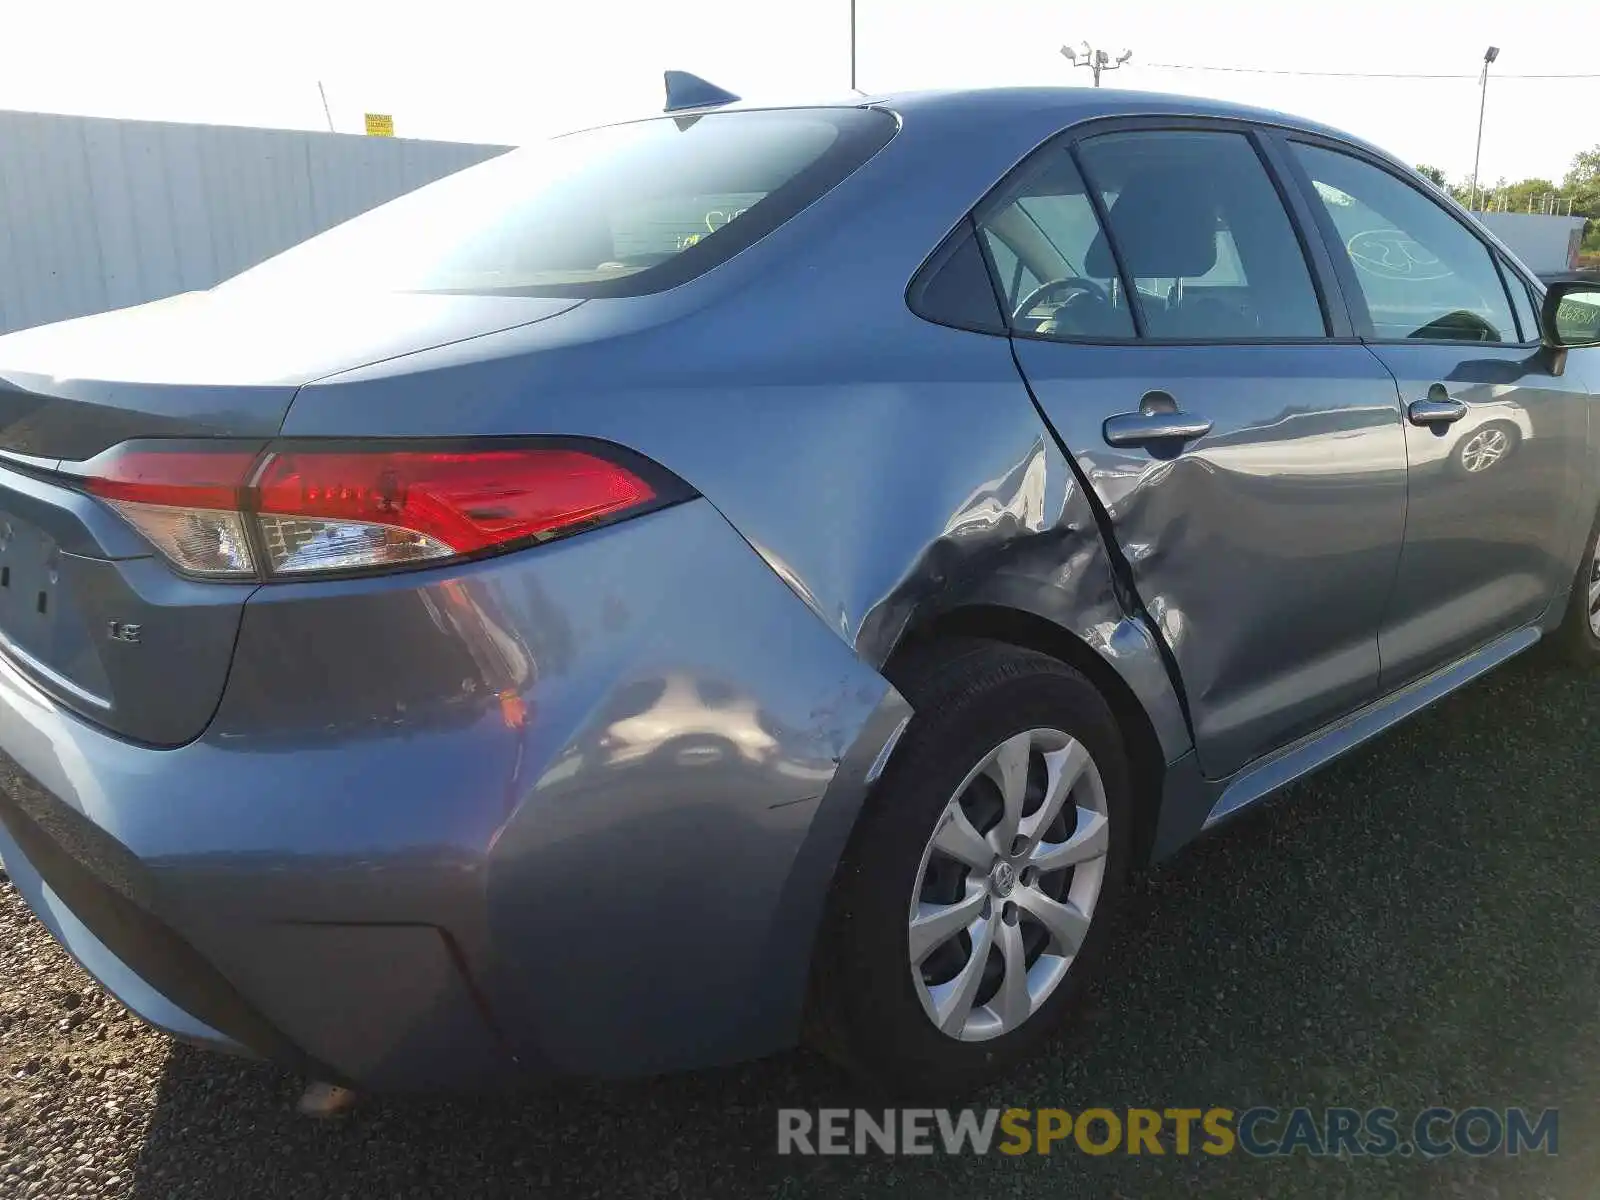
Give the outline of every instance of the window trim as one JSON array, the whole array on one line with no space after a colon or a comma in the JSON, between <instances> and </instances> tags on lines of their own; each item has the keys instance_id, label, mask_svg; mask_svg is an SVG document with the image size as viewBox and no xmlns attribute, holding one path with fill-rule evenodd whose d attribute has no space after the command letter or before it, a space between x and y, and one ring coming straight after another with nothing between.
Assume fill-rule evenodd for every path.
<instances>
[{"instance_id":1,"label":"window trim","mask_svg":"<svg viewBox=\"0 0 1600 1200\"><path fill-rule=\"evenodd\" d=\"M1137 306L1130 304L1136 331L1133 338L1060 334L1044 335L1011 328L1010 336L1027 340L1066 344L1172 347L1197 346L1293 346L1360 343L1343 298L1343 283L1328 256L1320 229L1314 238L1305 226L1306 213L1301 207L1299 190L1286 179L1269 142L1276 128L1253 120L1220 115L1142 114L1095 117L1070 125L1045 140L1006 173L968 213L980 228L990 214L1013 199L1018 188L1033 177L1050 154L1066 150L1080 175L1084 175L1076 150L1079 143L1100 135L1122 132L1211 132L1246 136L1278 196L1300 248L1324 322L1324 334L1281 337L1184 338L1145 336ZM1084 180L1117 266L1123 288L1129 285L1120 249L1107 229L1103 204ZM979 239L997 290L1003 295L985 239ZM1009 329L1011 314L1005 313Z\"/></svg>"},{"instance_id":2,"label":"window trim","mask_svg":"<svg viewBox=\"0 0 1600 1200\"><path fill-rule=\"evenodd\" d=\"M1320 236L1332 261L1349 309L1354 330L1362 343L1374 346L1421 346L1526 348L1534 343L1518 341L1479 342L1446 338L1379 338L1365 298L1336 228L1318 198L1309 172L1292 149L1295 142L1354 158L1394 178L1458 224L1483 249L1502 284L1503 295L1520 337L1520 324L1501 264L1504 256L1454 201L1442 202L1438 194L1418 184L1421 179L1389 159L1362 146L1306 130L1291 129L1279 132L1288 169L1309 207Z\"/></svg>"},{"instance_id":3,"label":"window trim","mask_svg":"<svg viewBox=\"0 0 1600 1200\"><path fill-rule=\"evenodd\" d=\"M1519 348L1532 348L1542 344L1542 334L1538 328L1540 306L1535 304L1526 284L1512 268L1504 255L1495 250L1493 259L1506 292L1521 339L1515 345ZM1530 340L1527 330L1523 329L1523 314L1516 301L1514 288L1520 288L1534 315L1535 324L1534 335Z\"/></svg>"},{"instance_id":4,"label":"window trim","mask_svg":"<svg viewBox=\"0 0 1600 1200\"><path fill-rule=\"evenodd\" d=\"M1545 344L1545 329L1543 325L1543 317L1547 290L1541 282L1532 280L1529 276L1514 270L1514 277L1521 281L1530 299L1534 311L1540 320L1539 335L1539 344L1542 348Z\"/></svg>"},{"instance_id":5,"label":"window trim","mask_svg":"<svg viewBox=\"0 0 1600 1200\"><path fill-rule=\"evenodd\" d=\"M1537 320L1542 321L1546 289L1542 280L1535 274L1525 270L1514 262L1512 256L1496 249L1496 257L1507 280L1507 285L1520 284L1527 296ZM1521 345L1528 347L1545 345L1542 323L1536 331L1535 341L1524 341Z\"/></svg>"},{"instance_id":6,"label":"window trim","mask_svg":"<svg viewBox=\"0 0 1600 1200\"><path fill-rule=\"evenodd\" d=\"M1104 237L1116 269L1118 279L1127 299L1127 308L1134 331L1133 341L1147 344L1164 340L1150 338L1142 306L1139 301L1135 278L1129 270L1118 241L1112 234L1108 210L1100 191L1091 183L1078 148L1087 138L1077 137L1064 147L1084 187L1086 196L1095 215L1099 235ZM1041 338L1036 332L1023 335L1042 340L1077 340L1069 337Z\"/></svg>"}]
</instances>

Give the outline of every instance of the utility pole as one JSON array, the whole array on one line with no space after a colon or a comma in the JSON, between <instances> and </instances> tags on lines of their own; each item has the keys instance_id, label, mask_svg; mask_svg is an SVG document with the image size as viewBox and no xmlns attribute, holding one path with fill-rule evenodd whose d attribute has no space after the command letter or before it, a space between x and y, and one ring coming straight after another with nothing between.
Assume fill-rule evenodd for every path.
<instances>
[{"instance_id":1,"label":"utility pole","mask_svg":"<svg viewBox=\"0 0 1600 1200\"><path fill-rule=\"evenodd\" d=\"M1486 102L1487 82L1489 67L1498 59L1499 47L1491 46L1485 51L1480 79L1480 113L1471 189L1472 201L1471 210L1477 209L1479 168L1481 156L1481 149Z\"/></svg>"},{"instance_id":2,"label":"utility pole","mask_svg":"<svg viewBox=\"0 0 1600 1200\"><path fill-rule=\"evenodd\" d=\"M1078 49L1064 44L1060 49L1060 54L1076 67L1085 67L1091 69L1095 87L1101 86L1101 72L1118 69L1132 58L1132 50L1124 50L1113 62L1106 50L1092 48L1088 42L1084 40Z\"/></svg>"}]
</instances>

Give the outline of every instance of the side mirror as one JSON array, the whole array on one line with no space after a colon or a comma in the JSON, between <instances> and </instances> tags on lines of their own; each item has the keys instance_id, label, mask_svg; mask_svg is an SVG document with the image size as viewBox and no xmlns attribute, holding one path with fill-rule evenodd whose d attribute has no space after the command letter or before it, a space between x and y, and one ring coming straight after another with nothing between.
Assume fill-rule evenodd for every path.
<instances>
[{"instance_id":1,"label":"side mirror","mask_svg":"<svg viewBox=\"0 0 1600 1200\"><path fill-rule=\"evenodd\" d=\"M1542 339L1546 346L1557 349L1600 345L1600 279L1564 279L1548 283L1541 317Z\"/></svg>"}]
</instances>

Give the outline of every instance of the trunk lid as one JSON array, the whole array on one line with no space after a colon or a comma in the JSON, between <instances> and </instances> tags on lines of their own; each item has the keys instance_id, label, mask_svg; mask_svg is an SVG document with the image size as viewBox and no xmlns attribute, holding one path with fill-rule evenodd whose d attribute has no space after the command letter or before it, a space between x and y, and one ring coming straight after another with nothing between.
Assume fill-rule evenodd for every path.
<instances>
[{"instance_id":1,"label":"trunk lid","mask_svg":"<svg viewBox=\"0 0 1600 1200\"><path fill-rule=\"evenodd\" d=\"M144 305L16 332L0 338L0 450L37 461L82 460L131 437L269 437L276 433L297 387L311 380L393 357L537 321L575 307L576 300L521 297L374 293L309 296L243 286L182 295Z\"/></svg>"},{"instance_id":2,"label":"trunk lid","mask_svg":"<svg viewBox=\"0 0 1600 1200\"><path fill-rule=\"evenodd\" d=\"M114 512L70 485L72 465L133 438L237 438L265 442L276 434L299 386L314 379L413 352L541 320L577 306L574 299L409 294L292 296L257 288L224 288L0 336L0 654L44 691L88 719L130 739L158 745L178 745L200 734L220 700L244 602L255 585L184 579Z\"/></svg>"}]
</instances>

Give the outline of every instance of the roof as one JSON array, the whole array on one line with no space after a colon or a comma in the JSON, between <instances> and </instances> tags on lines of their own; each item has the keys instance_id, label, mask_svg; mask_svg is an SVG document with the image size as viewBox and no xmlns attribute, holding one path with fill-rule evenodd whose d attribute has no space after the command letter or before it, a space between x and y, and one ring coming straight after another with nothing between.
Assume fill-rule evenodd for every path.
<instances>
[{"instance_id":1,"label":"roof","mask_svg":"<svg viewBox=\"0 0 1600 1200\"><path fill-rule=\"evenodd\" d=\"M909 90L876 94L836 92L801 98L747 98L706 111L727 111L801 107L881 107L903 115L958 119L969 126L973 120L1035 124L1046 118L1057 128L1101 116L1169 115L1232 118L1326 134L1385 154L1378 148L1344 131L1316 121L1274 110L1187 95L1081 86Z\"/></svg>"},{"instance_id":2,"label":"roof","mask_svg":"<svg viewBox=\"0 0 1600 1200\"><path fill-rule=\"evenodd\" d=\"M878 105L905 112L955 107L989 112L998 117L1009 115L1034 115L1047 111L1060 114L1063 124L1100 116L1153 114L1225 117L1287 126L1326 133L1353 141L1347 133L1314 121L1274 110L1187 95L1081 86L1077 87L1012 87L911 91L856 98L853 103Z\"/></svg>"}]
</instances>

